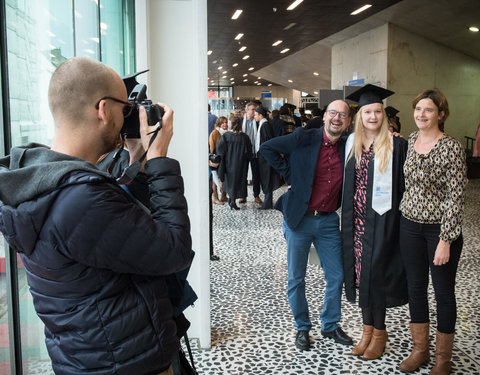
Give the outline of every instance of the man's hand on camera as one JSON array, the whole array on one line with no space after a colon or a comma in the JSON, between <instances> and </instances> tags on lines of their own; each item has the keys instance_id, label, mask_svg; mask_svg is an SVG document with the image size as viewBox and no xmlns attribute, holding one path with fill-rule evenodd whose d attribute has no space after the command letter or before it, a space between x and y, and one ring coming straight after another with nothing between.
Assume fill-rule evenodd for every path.
<instances>
[{"instance_id":1,"label":"man's hand on camera","mask_svg":"<svg viewBox=\"0 0 480 375\"><path fill-rule=\"evenodd\" d=\"M149 126L146 112L144 108L140 107L139 111L140 127L140 133L143 146L146 151L148 148L147 156L147 160L159 157L163 157L167 156L168 149L173 133L173 110L165 104L161 103L157 103L165 112L162 118L162 127L152 145L149 148L149 143L152 136L158 125Z\"/></svg>"}]
</instances>

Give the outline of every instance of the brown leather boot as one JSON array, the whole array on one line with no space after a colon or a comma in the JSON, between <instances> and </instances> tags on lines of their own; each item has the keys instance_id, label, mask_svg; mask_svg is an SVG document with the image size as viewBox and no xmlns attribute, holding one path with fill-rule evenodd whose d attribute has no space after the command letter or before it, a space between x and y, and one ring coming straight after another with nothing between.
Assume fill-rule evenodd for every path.
<instances>
[{"instance_id":1,"label":"brown leather boot","mask_svg":"<svg viewBox=\"0 0 480 375\"><path fill-rule=\"evenodd\" d=\"M220 188L221 194L221 198L219 199L223 202L228 202L227 194L226 193L223 189L223 183L222 183Z\"/></svg>"},{"instance_id":2,"label":"brown leather boot","mask_svg":"<svg viewBox=\"0 0 480 375\"><path fill-rule=\"evenodd\" d=\"M218 205L222 205L225 203L218 199L218 194L217 187L214 183L213 186L212 202Z\"/></svg>"},{"instance_id":3,"label":"brown leather boot","mask_svg":"<svg viewBox=\"0 0 480 375\"><path fill-rule=\"evenodd\" d=\"M361 339L353 349L351 353L352 354L358 356L363 355L369 344L371 340L373 331L373 326L367 325L363 325L363 330Z\"/></svg>"},{"instance_id":4,"label":"brown leather boot","mask_svg":"<svg viewBox=\"0 0 480 375\"><path fill-rule=\"evenodd\" d=\"M436 343L435 364L431 371L430 370L430 375L445 375L450 374L451 370L451 360L452 352L454 337L454 333L448 334L442 333L437 330L436 335Z\"/></svg>"},{"instance_id":5,"label":"brown leather boot","mask_svg":"<svg viewBox=\"0 0 480 375\"><path fill-rule=\"evenodd\" d=\"M386 344L388 336L386 330L378 330L374 328L371 340L367 348L363 354L362 358L366 360L371 360L376 359L381 357L384 351Z\"/></svg>"},{"instance_id":6,"label":"brown leather boot","mask_svg":"<svg viewBox=\"0 0 480 375\"><path fill-rule=\"evenodd\" d=\"M405 372L411 372L416 371L419 367L428 363L430 359L429 346L429 322L425 323L410 323L410 328L413 344L413 348L411 353L408 358L402 361L399 366L400 371Z\"/></svg>"}]
</instances>

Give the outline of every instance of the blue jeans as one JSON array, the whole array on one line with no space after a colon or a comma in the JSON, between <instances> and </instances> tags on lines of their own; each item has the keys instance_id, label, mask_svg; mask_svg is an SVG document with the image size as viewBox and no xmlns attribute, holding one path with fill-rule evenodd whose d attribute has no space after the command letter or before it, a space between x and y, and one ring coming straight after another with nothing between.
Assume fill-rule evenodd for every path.
<instances>
[{"instance_id":1,"label":"blue jeans","mask_svg":"<svg viewBox=\"0 0 480 375\"><path fill-rule=\"evenodd\" d=\"M287 294L297 329L309 331L312 325L309 316L309 312L305 292L305 276L309 253L312 243L314 244L324 272L326 284L323 307L320 317L322 331L330 332L338 327L337 323L341 317L341 293L343 282L343 268L340 231L339 230L339 218L336 212L323 216L313 216L306 215L295 230L291 230L283 220L283 230L287 245L288 279L288 287Z\"/></svg>"}]
</instances>

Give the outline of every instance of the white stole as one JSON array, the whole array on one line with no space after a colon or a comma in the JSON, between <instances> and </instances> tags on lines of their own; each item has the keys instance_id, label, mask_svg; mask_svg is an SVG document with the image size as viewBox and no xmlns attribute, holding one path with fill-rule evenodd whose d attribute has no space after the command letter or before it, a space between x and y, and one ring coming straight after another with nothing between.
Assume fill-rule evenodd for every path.
<instances>
[{"instance_id":1,"label":"white stole","mask_svg":"<svg viewBox=\"0 0 480 375\"><path fill-rule=\"evenodd\" d=\"M254 140L256 140L257 136L257 128L255 119L254 118L250 121L252 121L252 125L254 130ZM246 123L247 119L246 118L246 114L245 114L243 119L242 126L242 132L246 133ZM255 147L255 144L252 144L252 147Z\"/></svg>"},{"instance_id":2,"label":"white stole","mask_svg":"<svg viewBox=\"0 0 480 375\"><path fill-rule=\"evenodd\" d=\"M393 180L392 176L393 156L393 150L386 169L382 174L378 169L379 161L375 154L373 184L372 193L372 207L380 216L387 212L392 208L392 188ZM353 146L354 136L355 133L351 133L347 140L345 148L345 166L347 163L348 157ZM393 149L393 136L389 135L391 144ZM355 155L351 156L355 158Z\"/></svg>"},{"instance_id":3,"label":"white stole","mask_svg":"<svg viewBox=\"0 0 480 375\"><path fill-rule=\"evenodd\" d=\"M255 154L259 151L260 147L260 130L262 126L267 120L264 118L260 120L259 125L257 132L258 132L258 137L256 133L256 136L255 141L254 152Z\"/></svg>"}]
</instances>

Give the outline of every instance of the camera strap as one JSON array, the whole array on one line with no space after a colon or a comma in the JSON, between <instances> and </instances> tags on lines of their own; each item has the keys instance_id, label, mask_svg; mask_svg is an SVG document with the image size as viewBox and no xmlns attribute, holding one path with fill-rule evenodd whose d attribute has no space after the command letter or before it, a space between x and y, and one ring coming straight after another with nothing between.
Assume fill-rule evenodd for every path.
<instances>
[{"instance_id":1,"label":"camera strap","mask_svg":"<svg viewBox=\"0 0 480 375\"><path fill-rule=\"evenodd\" d=\"M148 151L150 147L156 138L161 127L161 122L154 131L147 133L147 135L153 134L150 139L148 147L140 159L135 162L124 169L120 177L116 179L117 183L121 185L126 185L130 184L140 171L142 164L146 157ZM125 141L124 135L122 135L122 145L115 153L112 160L107 169L108 172L110 172L118 161L123 150Z\"/></svg>"}]
</instances>

